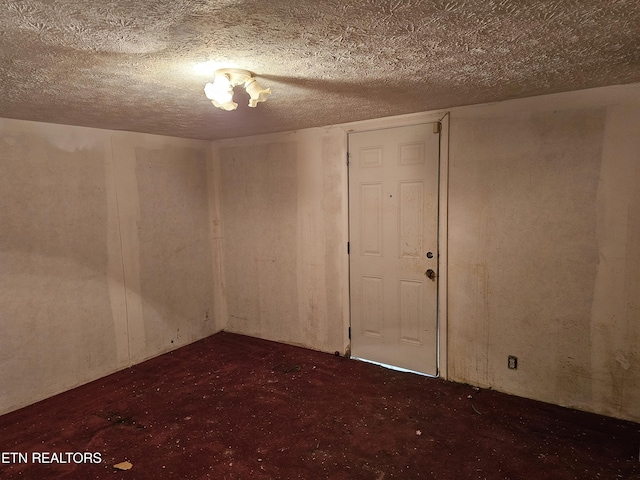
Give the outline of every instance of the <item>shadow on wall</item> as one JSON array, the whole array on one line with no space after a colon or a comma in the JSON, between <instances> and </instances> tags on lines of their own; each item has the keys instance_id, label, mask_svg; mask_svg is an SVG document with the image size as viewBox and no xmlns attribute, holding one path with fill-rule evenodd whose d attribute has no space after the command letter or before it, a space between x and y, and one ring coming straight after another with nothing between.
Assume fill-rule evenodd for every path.
<instances>
[{"instance_id":1,"label":"shadow on wall","mask_svg":"<svg viewBox=\"0 0 640 480\"><path fill-rule=\"evenodd\" d=\"M97 147L61 150L40 137L20 133L5 135L1 159L3 175L0 180L3 202L0 212L0 255L2 259L0 303L3 348L0 355L3 384L16 386L6 395L13 397L25 384L25 378L42 378L42 385L52 384L54 377L66 384L77 384L79 379L95 378L96 372L115 369L116 364L116 341L108 281L108 227L107 190L103 149Z\"/></svg>"}]
</instances>

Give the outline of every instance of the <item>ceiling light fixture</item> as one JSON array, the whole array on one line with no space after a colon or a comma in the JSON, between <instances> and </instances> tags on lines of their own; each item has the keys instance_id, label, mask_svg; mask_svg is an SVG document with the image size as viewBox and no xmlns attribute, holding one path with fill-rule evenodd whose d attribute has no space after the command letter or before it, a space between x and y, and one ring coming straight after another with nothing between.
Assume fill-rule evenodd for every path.
<instances>
[{"instance_id":1,"label":"ceiling light fixture","mask_svg":"<svg viewBox=\"0 0 640 480\"><path fill-rule=\"evenodd\" d=\"M205 85L204 90L206 97L211 100L212 104L216 107L229 111L237 109L238 104L233 101L233 87L243 84L246 91L250 95L249 107L256 107L259 102L264 102L271 93L270 88L264 89L256 80L249 71L240 69L230 68L218 69L214 74L214 81Z\"/></svg>"}]
</instances>

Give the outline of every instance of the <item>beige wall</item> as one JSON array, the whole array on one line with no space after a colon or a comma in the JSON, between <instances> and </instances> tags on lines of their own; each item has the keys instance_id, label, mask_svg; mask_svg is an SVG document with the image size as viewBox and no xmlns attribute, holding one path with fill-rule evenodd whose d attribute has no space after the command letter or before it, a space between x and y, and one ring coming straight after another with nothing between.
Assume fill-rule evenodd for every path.
<instances>
[{"instance_id":1,"label":"beige wall","mask_svg":"<svg viewBox=\"0 0 640 480\"><path fill-rule=\"evenodd\" d=\"M223 227L224 275L228 317L227 330L330 352L344 352L348 342L347 334L348 322L346 182L346 134L338 127L217 142L217 157L219 164L221 218Z\"/></svg>"},{"instance_id":2,"label":"beige wall","mask_svg":"<svg viewBox=\"0 0 640 480\"><path fill-rule=\"evenodd\" d=\"M449 329L448 344L449 378L522 396L640 421L640 128L640 90L637 85L563 94L483 106L454 109L451 113L449 172ZM507 355L518 356L518 370L507 369Z\"/></svg>"},{"instance_id":3,"label":"beige wall","mask_svg":"<svg viewBox=\"0 0 640 480\"><path fill-rule=\"evenodd\" d=\"M0 266L0 414L63 391L211 334L220 328L214 317L214 252L211 240L211 203L207 183L211 166L210 143L2 119L0 126Z\"/></svg>"}]
</instances>

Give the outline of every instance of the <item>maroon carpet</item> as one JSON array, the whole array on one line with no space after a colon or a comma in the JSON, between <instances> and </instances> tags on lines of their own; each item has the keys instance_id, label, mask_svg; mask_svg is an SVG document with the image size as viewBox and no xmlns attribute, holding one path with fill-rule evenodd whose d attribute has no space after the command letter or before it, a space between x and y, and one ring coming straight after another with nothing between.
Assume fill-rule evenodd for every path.
<instances>
[{"instance_id":1,"label":"maroon carpet","mask_svg":"<svg viewBox=\"0 0 640 480\"><path fill-rule=\"evenodd\" d=\"M640 479L640 425L442 381L390 370L318 352L222 332L204 340L0 418L0 479L375 479L586 479ZM112 466L127 460L132 469L120 471Z\"/></svg>"}]
</instances>

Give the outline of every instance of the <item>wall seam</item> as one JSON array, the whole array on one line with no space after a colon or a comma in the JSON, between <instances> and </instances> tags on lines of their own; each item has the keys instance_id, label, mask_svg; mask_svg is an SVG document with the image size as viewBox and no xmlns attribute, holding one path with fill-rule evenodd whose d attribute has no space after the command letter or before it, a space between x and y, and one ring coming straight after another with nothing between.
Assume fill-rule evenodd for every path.
<instances>
[{"instance_id":1,"label":"wall seam","mask_svg":"<svg viewBox=\"0 0 640 480\"><path fill-rule=\"evenodd\" d=\"M113 143L114 139L112 134L110 138L111 156L114 179L114 185L116 204L116 212L118 228L118 235L120 243L120 256L122 272L123 289L125 293L124 298L125 317L126 321L127 337L128 366L132 366L131 344L129 320L128 298L126 281L124 257L124 247L123 242L120 209L120 203L117 186L118 178Z\"/></svg>"}]
</instances>

